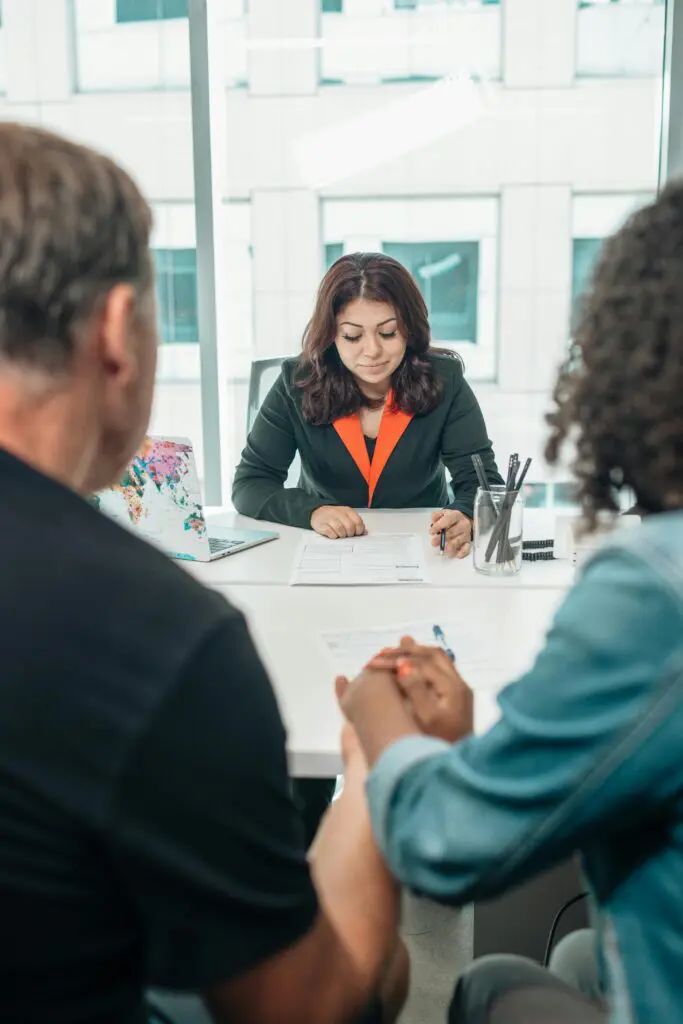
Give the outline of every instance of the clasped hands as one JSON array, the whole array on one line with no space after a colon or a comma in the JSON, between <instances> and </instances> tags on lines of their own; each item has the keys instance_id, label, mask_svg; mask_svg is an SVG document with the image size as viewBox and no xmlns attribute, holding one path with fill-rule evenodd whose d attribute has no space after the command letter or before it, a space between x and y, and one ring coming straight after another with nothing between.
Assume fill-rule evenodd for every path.
<instances>
[{"instance_id":1,"label":"clasped hands","mask_svg":"<svg viewBox=\"0 0 683 1024\"><path fill-rule=\"evenodd\" d=\"M472 521L460 511L449 509L432 512L430 531L432 547L440 547L440 533L445 530L446 538L445 553L447 557L462 559L470 553L472 534ZM338 539L365 535L367 531L364 521L355 509L344 506L321 506L314 511L311 517L311 529L329 539Z\"/></svg>"},{"instance_id":2,"label":"clasped hands","mask_svg":"<svg viewBox=\"0 0 683 1024\"><path fill-rule=\"evenodd\" d=\"M337 696L348 726L345 733L345 753L348 757L358 745L371 766L386 749L398 740L413 735L427 735L453 743L471 733L473 729L473 694L441 648L418 645L411 637L404 637L397 648L382 650L353 681L341 676L336 679Z\"/></svg>"}]
</instances>

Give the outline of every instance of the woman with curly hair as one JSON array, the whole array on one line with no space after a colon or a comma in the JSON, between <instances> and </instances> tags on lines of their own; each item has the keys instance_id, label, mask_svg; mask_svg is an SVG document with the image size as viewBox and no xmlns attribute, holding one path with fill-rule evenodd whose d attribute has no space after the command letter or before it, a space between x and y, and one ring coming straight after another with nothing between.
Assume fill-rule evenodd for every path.
<instances>
[{"instance_id":1,"label":"woman with curly hair","mask_svg":"<svg viewBox=\"0 0 683 1024\"><path fill-rule=\"evenodd\" d=\"M586 564L559 611L534 667L499 696L501 719L486 735L472 736L472 694L443 654L404 640L400 650L379 656L356 682L338 681L344 713L355 727L371 767L368 789L375 833L390 867L402 884L456 906L491 897L579 852L589 889L600 978L593 1000L535 964L506 956L476 963L457 984L451 1019L458 1024L672 1024L683 1019L680 978L683 964L683 633L683 184L676 184L629 220L604 248L583 308L571 356L558 379L547 454L552 463L570 441L580 501L587 529L619 509L621 492L628 487L647 516L636 530L615 531Z\"/></svg>"},{"instance_id":2,"label":"woman with curly hair","mask_svg":"<svg viewBox=\"0 0 683 1024\"><path fill-rule=\"evenodd\" d=\"M364 534L366 528L357 508L436 508L430 528L433 546L438 546L440 532L446 531L446 556L462 558L470 552L472 508L478 483L470 456L480 453L491 483L501 483L479 405L463 376L461 360L431 348L427 308L415 281L402 264L383 254L361 253L343 256L329 269L319 288L315 309L305 332L301 357L284 361L281 375L262 405L248 439L234 479L233 501L238 511L252 517L312 529L331 539ZM298 488L285 488L286 477L298 450L303 468ZM446 469L450 477L452 496L448 493Z\"/></svg>"}]
</instances>

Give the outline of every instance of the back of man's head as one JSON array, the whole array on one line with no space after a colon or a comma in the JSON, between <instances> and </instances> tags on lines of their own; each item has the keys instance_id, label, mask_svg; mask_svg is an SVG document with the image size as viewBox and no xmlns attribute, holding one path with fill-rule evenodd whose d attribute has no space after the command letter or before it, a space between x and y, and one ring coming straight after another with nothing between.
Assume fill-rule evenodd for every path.
<instances>
[{"instance_id":1,"label":"back of man's head","mask_svg":"<svg viewBox=\"0 0 683 1024\"><path fill-rule=\"evenodd\" d=\"M68 367L79 325L88 317L97 301L117 283L128 282L142 295L151 285L152 275L148 249L151 224L150 209L130 177L108 158L48 132L16 124L0 123L0 357L54 372Z\"/></svg>"},{"instance_id":2,"label":"back of man's head","mask_svg":"<svg viewBox=\"0 0 683 1024\"><path fill-rule=\"evenodd\" d=\"M149 248L151 211L131 177L107 157L48 132L18 124L0 123L0 381L30 379L33 385L67 389L77 379L81 389L70 405L97 409L97 416L78 424L100 448L94 459L109 452L110 474L120 470L119 462L131 454L146 429L153 383L156 345L152 266ZM11 426L0 433L0 443L23 455L20 439L15 443ZM72 481L78 487L110 480L84 481ZM43 466L37 452L33 461Z\"/></svg>"}]
</instances>

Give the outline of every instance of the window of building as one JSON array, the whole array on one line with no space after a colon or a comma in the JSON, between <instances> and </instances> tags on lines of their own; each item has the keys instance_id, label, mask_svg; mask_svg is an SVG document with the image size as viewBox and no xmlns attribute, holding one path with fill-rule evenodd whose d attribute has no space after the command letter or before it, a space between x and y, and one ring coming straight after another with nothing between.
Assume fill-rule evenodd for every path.
<instances>
[{"instance_id":1,"label":"window of building","mask_svg":"<svg viewBox=\"0 0 683 1024\"><path fill-rule=\"evenodd\" d=\"M425 299L429 312L432 337L435 342L453 342L464 341L475 343L477 339L477 322L479 259L479 243L475 241L459 242L437 242L383 243L382 250L403 264L415 278Z\"/></svg>"},{"instance_id":2,"label":"window of building","mask_svg":"<svg viewBox=\"0 0 683 1024\"><path fill-rule=\"evenodd\" d=\"M643 6L648 6L664 5L667 0L578 0L578 7L581 9L588 7L603 6L607 6L611 4L620 4L623 6L629 5L634 6L638 5Z\"/></svg>"},{"instance_id":3,"label":"window of building","mask_svg":"<svg viewBox=\"0 0 683 1024\"><path fill-rule=\"evenodd\" d=\"M577 487L576 483L571 481L555 482L553 490L553 506L557 508L574 508L578 505Z\"/></svg>"},{"instance_id":4,"label":"window of building","mask_svg":"<svg viewBox=\"0 0 683 1024\"><path fill-rule=\"evenodd\" d=\"M324 246L325 271L327 271L344 253L344 248L343 243L329 243Z\"/></svg>"},{"instance_id":5,"label":"window of building","mask_svg":"<svg viewBox=\"0 0 683 1024\"><path fill-rule=\"evenodd\" d=\"M601 250L604 240L600 238L575 238L573 242L572 265L572 309L575 316L578 302L588 285L596 262Z\"/></svg>"},{"instance_id":6,"label":"window of building","mask_svg":"<svg viewBox=\"0 0 683 1024\"><path fill-rule=\"evenodd\" d=\"M412 10L433 7L458 6L463 6L466 0L394 0L394 8L397 10ZM479 0L481 5L499 4L501 0Z\"/></svg>"},{"instance_id":7,"label":"window of building","mask_svg":"<svg viewBox=\"0 0 683 1024\"><path fill-rule=\"evenodd\" d=\"M321 13L343 13L343 0L321 0Z\"/></svg>"},{"instance_id":8,"label":"window of building","mask_svg":"<svg viewBox=\"0 0 683 1024\"><path fill-rule=\"evenodd\" d=\"M578 505L575 482L569 481L551 483L535 482L525 484L523 488L526 509L575 509Z\"/></svg>"},{"instance_id":9,"label":"window of building","mask_svg":"<svg viewBox=\"0 0 683 1024\"><path fill-rule=\"evenodd\" d=\"M116 0L116 19L118 23L131 22L136 22L185 18L189 17L189 0Z\"/></svg>"},{"instance_id":10,"label":"window of building","mask_svg":"<svg viewBox=\"0 0 683 1024\"><path fill-rule=\"evenodd\" d=\"M197 278L196 249L157 249L155 252L159 314L161 339L165 343L198 343Z\"/></svg>"},{"instance_id":11,"label":"window of building","mask_svg":"<svg viewBox=\"0 0 683 1024\"><path fill-rule=\"evenodd\" d=\"M546 508L548 504L548 485L544 483L526 483L523 488L525 504L526 508Z\"/></svg>"},{"instance_id":12,"label":"window of building","mask_svg":"<svg viewBox=\"0 0 683 1024\"><path fill-rule=\"evenodd\" d=\"M427 303L433 340L437 344L454 349L464 358L470 380L494 380L496 375L498 231L498 200L494 197L439 197L324 199L322 205L322 237L325 248L320 252L327 268L343 252L383 252L401 262L414 277Z\"/></svg>"}]
</instances>

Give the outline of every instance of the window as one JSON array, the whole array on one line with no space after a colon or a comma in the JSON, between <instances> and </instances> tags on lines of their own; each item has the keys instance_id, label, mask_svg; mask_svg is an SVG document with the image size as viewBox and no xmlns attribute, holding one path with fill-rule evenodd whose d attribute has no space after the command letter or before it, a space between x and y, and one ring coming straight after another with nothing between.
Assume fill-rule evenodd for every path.
<instances>
[{"instance_id":1,"label":"window","mask_svg":"<svg viewBox=\"0 0 683 1024\"><path fill-rule=\"evenodd\" d=\"M383 252L401 262L414 277L428 305L433 340L438 344L457 350L463 357L471 380L493 380L496 375L497 295L499 203L494 197L456 197L443 195L402 199L380 198L324 199L322 205L322 234L326 267L343 252Z\"/></svg>"},{"instance_id":2,"label":"window","mask_svg":"<svg viewBox=\"0 0 683 1024\"><path fill-rule=\"evenodd\" d=\"M118 23L177 19L188 17L189 0L116 0L116 19Z\"/></svg>"},{"instance_id":3,"label":"window","mask_svg":"<svg viewBox=\"0 0 683 1024\"><path fill-rule=\"evenodd\" d=\"M553 506L557 508L575 508L578 503L576 482L571 481L565 482L556 482L554 485Z\"/></svg>"},{"instance_id":4,"label":"window","mask_svg":"<svg viewBox=\"0 0 683 1024\"><path fill-rule=\"evenodd\" d=\"M552 483L526 483L523 488L526 508L533 509L573 509L577 507L576 484L572 481L563 481Z\"/></svg>"},{"instance_id":5,"label":"window","mask_svg":"<svg viewBox=\"0 0 683 1024\"><path fill-rule=\"evenodd\" d=\"M526 483L523 488L525 507L531 509L546 508L548 503L548 485L544 483Z\"/></svg>"},{"instance_id":6,"label":"window","mask_svg":"<svg viewBox=\"0 0 683 1024\"><path fill-rule=\"evenodd\" d=\"M666 8L664 0L577 0L578 16L576 22L576 73L581 77L662 78L662 47Z\"/></svg>"},{"instance_id":7,"label":"window","mask_svg":"<svg viewBox=\"0 0 683 1024\"><path fill-rule=\"evenodd\" d=\"M404 265L416 280L425 299L429 312L432 337L435 342L455 342L462 341L476 343L477 333L479 242L460 242L382 243L382 251Z\"/></svg>"},{"instance_id":8,"label":"window","mask_svg":"<svg viewBox=\"0 0 683 1024\"><path fill-rule=\"evenodd\" d=\"M198 343L197 283L196 250L192 249L155 249L160 330L162 341L166 343Z\"/></svg>"},{"instance_id":9,"label":"window","mask_svg":"<svg viewBox=\"0 0 683 1024\"><path fill-rule=\"evenodd\" d=\"M330 243L325 245L324 249L325 255L325 270L327 271L337 260L341 258L344 253L344 248L343 243Z\"/></svg>"},{"instance_id":10,"label":"window","mask_svg":"<svg viewBox=\"0 0 683 1024\"><path fill-rule=\"evenodd\" d=\"M603 238L578 238L573 240L572 269L572 310L576 311L578 301L588 286L593 270L603 244Z\"/></svg>"},{"instance_id":11,"label":"window","mask_svg":"<svg viewBox=\"0 0 683 1024\"><path fill-rule=\"evenodd\" d=\"M354 4L338 5L344 17L322 17L321 22L319 77L324 84L348 83L366 86L384 83L429 82L461 73L470 73L481 80L500 80L502 71L503 33L501 4L473 0L357 0ZM324 10L332 10L332 4L325 4Z\"/></svg>"},{"instance_id":12,"label":"window","mask_svg":"<svg viewBox=\"0 0 683 1024\"><path fill-rule=\"evenodd\" d=\"M321 0L321 13L343 13L343 0Z\"/></svg>"},{"instance_id":13,"label":"window","mask_svg":"<svg viewBox=\"0 0 683 1024\"><path fill-rule=\"evenodd\" d=\"M606 6L612 4L622 4L623 6L632 5L632 6L639 5L643 6L648 5L652 6L657 5L664 5L667 0L578 0L578 5L580 9L596 6Z\"/></svg>"},{"instance_id":14,"label":"window","mask_svg":"<svg viewBox=\"0 0 683 1024\"><path fill-rule=\"evenodd\" d=\"M407 10L432 7L457 6L464 6L467 0L394 0L394 6L396 10ZM479 0L480 4L487 5L499 4L501 0Z\"/></svg>"}]
</instances>

